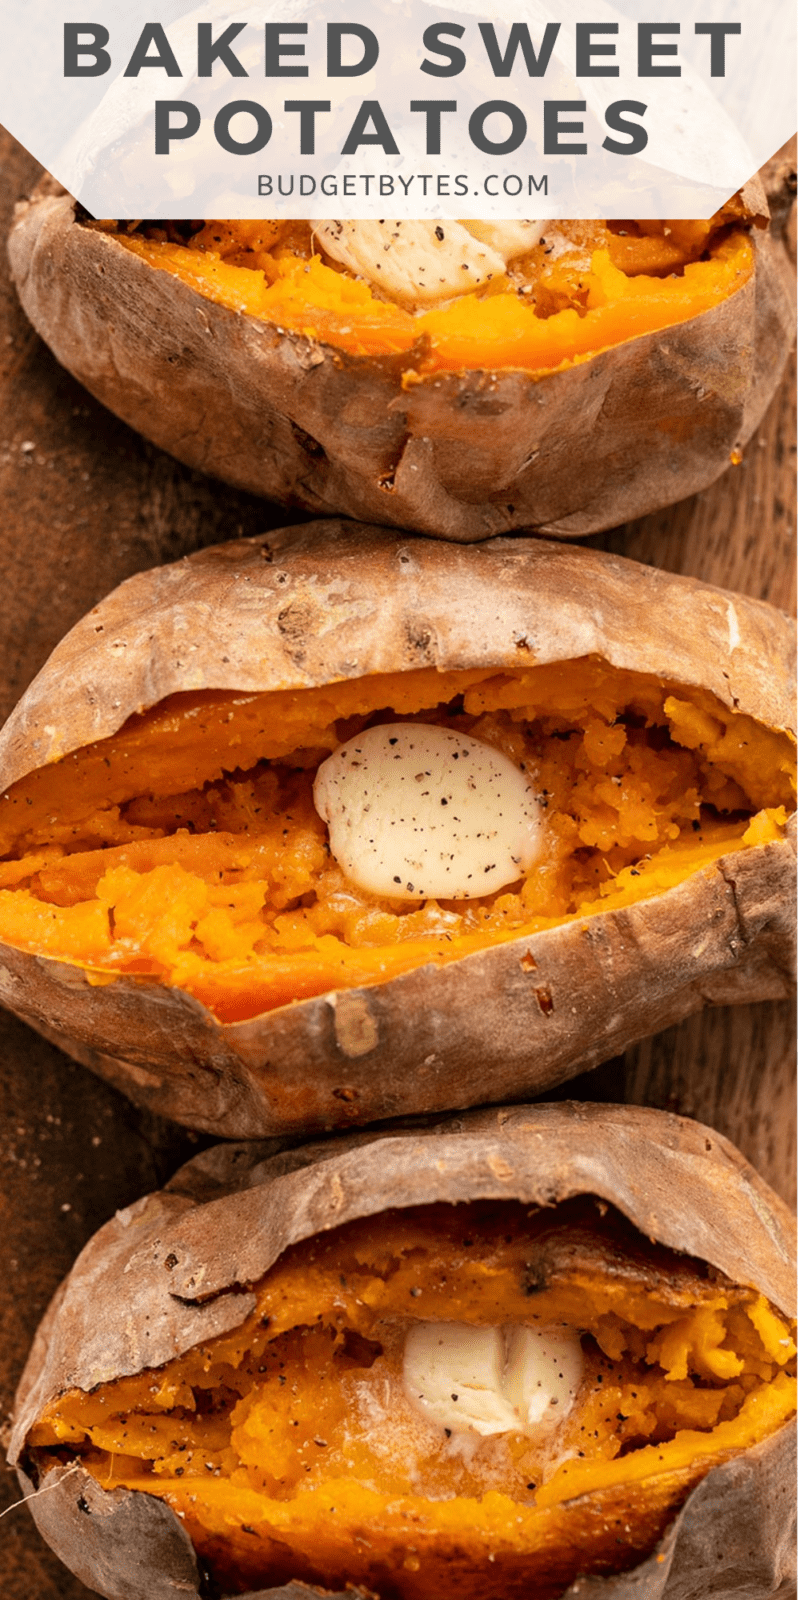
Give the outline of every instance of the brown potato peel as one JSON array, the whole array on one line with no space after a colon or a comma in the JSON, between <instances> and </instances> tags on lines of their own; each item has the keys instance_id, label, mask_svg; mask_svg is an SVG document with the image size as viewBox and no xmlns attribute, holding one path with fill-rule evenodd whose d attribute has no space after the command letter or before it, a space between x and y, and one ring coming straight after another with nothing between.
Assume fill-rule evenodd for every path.
<instances>
[{"instance_id":1,"label":"brown potato peel","mask_svg":"<svg viewBox=\"0 0 800 1600\"><path fill-rule=\"evenodd\" d=\"M424 1127L358 1135L292 1150L263 1145L218 1147L193 1160L160 1195L147 1197L106 1225L87 1246L42 1323L19 1391L11 1451L25 1489L48 1488L30 1505L42 1533L82 1580L114 1600L210 1594L181 1525L166 1506L148 1496L120 1490L107 1494L82 1471L58 1466L39 1479L45 1462L26 1446L27 1435L44 1408L61 1393L155 1366L243 1321L254 1303L247 1289L291 1244L356 1218L410 1205L482 1199L513 1199L545 1207L587 1192L613 1204L649 1239L698 1259L737 1283L752 1285L788 1315L794 1305L792 1221L785 1207L725 1139L697 1123L645 1108L566 1104L477 1113ZM789 1424L755 1447L712 1469L690 1495L655 1550L629 1572L610 1577L579 1577L569 1595L684 1600L713 1586L719 1595L789 1595L792 1575L793 1429ZM268 1594L296 1600L322 1592L291 1583ZM603 1490L583 1497L585 1515L602 1514Z\"/></svg>"},{"instance_id":2,"label":"brown potato peel","mask_svg":"<svg viewBox=\"0 0 800 1600\"><path fill-rule=\"evenodd\" d=\"M187 992L129 975L97 987L79 967L6 945L0 946L0 986L5 1004L143 1104L195 1127L237 1138L308 1132L395 1116L535 1095L706 1005L786 996L793 980L792 845L787 838L729 853L661 893L471 954L438 968L428 964L395 978L293 1002L249 1020L223 1023ZM185 688L256 690L308 687L390 671L531 665L599 655L616 667L703 689L772 729L792 726L792 625L770 606L606 555L533 541L497 541L478 552L331 521L209 549L181 563L138 575L115 591L67 636L30 688L0 736L0 793L27 772L114 732L135 712Z\"/></svg>"},{"instance_id":3,"label":"brown potato peel","mask_svg":"<svg viewBox=\"0 0 800 1600\"><path fill-rule=\"evenodd\" d=\"M12 271L25 312L64 366L117 415L184 462L250 491L323 515L342 513L360 520L402 526L463 543L522 528L559 537L585 536L693 494L716 479L755 429L778 382L794 329L794 290L786 250L768 232L754 231L755 272L729 299L684 323L627 341L543 378L518 370L415 373L422 356L358 357L224 307L129 252L113 236L80 226L71 198L48 181L18 210L9 245ZM755 182L742 195L746 211L763 227L764 194Z\"/></svg>"}]
</instances>

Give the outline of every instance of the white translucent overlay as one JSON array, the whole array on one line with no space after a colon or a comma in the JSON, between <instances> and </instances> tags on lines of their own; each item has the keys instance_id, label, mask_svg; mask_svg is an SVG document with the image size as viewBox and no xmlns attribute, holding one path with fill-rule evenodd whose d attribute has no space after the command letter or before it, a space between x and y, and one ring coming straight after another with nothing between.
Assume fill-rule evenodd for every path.
<instances>
[{"instance_id":1,"label":"white translucent overlay","mask_svg":"<svg viewBox=\"0 0 800 1600\"><path fill-rule=\"evenodd\" d=\"M433 0L266 0L263 5L217 0L199 7L176 0L103 0L103 5L38 3L7 8L0 66L0 120L97 217L464 218L547 219L567 217L656 218L710 216L791 135L795 127L795 7L786 0L669 0L655 8L639 0L489 0L442 6Z\"/></svg>"}]
</instances>

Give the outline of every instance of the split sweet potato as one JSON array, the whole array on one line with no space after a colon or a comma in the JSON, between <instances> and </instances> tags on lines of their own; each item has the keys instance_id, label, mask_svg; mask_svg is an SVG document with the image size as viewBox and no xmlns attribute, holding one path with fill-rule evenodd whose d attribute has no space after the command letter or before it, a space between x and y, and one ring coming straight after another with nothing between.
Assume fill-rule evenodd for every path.
<instances>
[{"instance_id":1,"label":"split sweet potato","mask_svg":"<svg viewBox=\"0 0 800 1600\"><path fill-rule=\"evenodd\" d=\"M596 225L567 222L567 247L549 260L547 238L487 290L414 314L315 254L310 229L298 224L284 240L280 224L207 223L203 230L95 225L78 214L70 197L47 184L19 208L10 241L11 266L23 307L59 360L113 411L179 459L250 491L320 514L338 513L466 542L521 528L565 538L589 534L692 494L717 478L753 432L779 380L794 328L794 290L786 250L767 231L761 186L752 184L710 223Z\"/></svg>"},{"instance_id":2,"label":"split sweet potato","mask_svg":"<svg viewBox=\"0 0 800 1600\"><path fill-rule=\"evenodd\" d=\"M536 1094L705 1005L782 996L790 991L793 941L793 628L772 607L611 557L531 540L464 550L326 522L221 547L129 580L70 633L28 691L0 737L0 974L4 1002L72 1053L154 1108L200 1129L249 1138ZM491 895L446 900L424 892L403 900L359 888L332 854L328 830L313 801L318 765L360 731L395 721L468 735L525 773L540 821L540 849L531 867Z\"/></svg>"},{"instance_id":3,"label":"split sweet potato","mask_svg":"<svg viewBox=\"0 0 800 1600\"><path fill-rule=\"evenodd\" d=\"M706 1590L753 1599L790 1591L793 1512L793 1230L787 1210L725 1139L697 1124L649 1109L566 1104L481 1113L415 1130L372 1133L276 1153L274 1145L219 1147L190 1162L166 1189L119 1214L86 1247L40 1328L19 1393L11 1449L43 1534L81 1579L111 1600L165 1600L168 1595L324 1596L347 1593L430 1600L452 1582L471 1600L536 1594L554 1600L580 1577L604 1596L688 1597ZM493 1434L422 1418L399 1351L426 1326L446 1336L454 1318L463 1338L499 1324L579 1340L581 1366L568 1410Z\"/></svg>"}]
</instances>

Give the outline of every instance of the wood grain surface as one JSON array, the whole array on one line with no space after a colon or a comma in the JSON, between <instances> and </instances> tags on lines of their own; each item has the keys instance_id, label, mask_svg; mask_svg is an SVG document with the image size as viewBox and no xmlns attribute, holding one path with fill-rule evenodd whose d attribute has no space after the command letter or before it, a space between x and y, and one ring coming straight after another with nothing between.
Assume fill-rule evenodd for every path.
<instances>
[{"instance_id":1,"label":"wood grain surface","mask_svg":"<svg viewBox=\"0 0 800 1600\"><path fill-rule=\"evenodd\" d=\"M55 643L82 613L130 573L233 535L255 534L298 518L190 472L150 446L105 411L58 366L20 312L2 255L0 267L0 719L4 719ZM10 1016L0 1011L0 1419L5 1423L31 1338L49 1298L84 1242L114 1210L161 1183L202 1141L142 1113ZM795 1048L792 1006L767 1004L705 1012L567 1085L556 1097L630 1102L664 1107L702 1119L727 1134L786 1199L794 1200ZM793 610L795 589L795 377L790 371L742 461L702 495L588 542L654 565L697 576ZM89 1594L43 1546L24 1507L12 1510L0 1527L0 1592L5 1600L81 1600ZM0 235L4 240L14 202L32 187L40 171L29 155L0 130ZM18 1497L15 1480L0 1472L0 1512ZM791 173L791 153L779 161L781 182Z\"/></svg>"}]
</instances>

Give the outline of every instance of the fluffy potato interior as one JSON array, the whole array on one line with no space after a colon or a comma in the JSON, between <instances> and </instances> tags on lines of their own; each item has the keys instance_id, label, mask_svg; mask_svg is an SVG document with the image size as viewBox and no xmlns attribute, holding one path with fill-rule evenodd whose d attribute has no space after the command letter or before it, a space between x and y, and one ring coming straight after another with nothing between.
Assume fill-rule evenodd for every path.
<instances>
[{"instance_id":1,"label":"fluffy potato interior","mask_svg":"<svg viewBox=\"0 0 800 1600\"><path fill-rule=\"evenodd\" d=\"M238 1020L328 990L382 982L424 963L443 964L484 948L660 893L729 851L781 838L793 792L794 759L791 738L726 709L711 696L613 669L597 658L515 672L425 670L348 680L319 689L254 694L182 693L129 720L119 733L32 773L0 797L0 940L80 966L102 983L121 973L149 975L195 994L223 1020ZM538 796L543 818L541 854L520 882L483 899L392 901L357 888L334 861L312 794L315 771L331 750L369 725L400 718L453 727L505 752L525 773Z\"/></svg>"},{"instance_id":2,"label":"fluffy potato interior","mask_svg":"<svg viewBox=\"0 0 800 1600\"><path fill-rule=\"evenodd\" d=\"M41 1467L78 1456L106 1489L121 1485L160 1496L174 1508L222 1588L235 1592L301 1578L336 1590L359 1583L385 1597L433 1600L454 1580L467 1600L560 1594L578 1573L622 1570L651 1548L690 1489L712 1466L768 1436L792 1414L794 1393L791 1330L761 1294L732 1284L713 1270L644 1240L612 1207L584 1197L541 1212L514 1203L419 1207L349 1224L290 1249L255 1288L257 1307L237 1331L198 1346L164 1367L62 1397L48 1407L29 1437ZM561 1422L546 1420L530 1433L454 1433L419 1412L403 1380L403 1346L410 1327L446 1320L482 1325L562 1326L580 1331L584 1371L571 1408Z\"/></svg>"},{"instance_id":3,"label":"fluffy potato interior","mask_svg":"<svg viewBox=\"0 0 800 1600\"><path fill-rule=\"evenodd\" d=\"M322 253L309 223L226 221L178 224L89 224L115 233L121 244L152 265L171 272L198 292L223 305L362 356L409 354L408 379L436 370L515 368L544 373L566 366L619 343L688 320L724 301L750 278L754 254L736 197L710 221L542 223L538 244L492 275L490 283L467 295L445 287L441 303L413 309Z\"/></svg>"}]
</instances>

